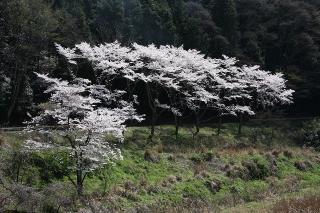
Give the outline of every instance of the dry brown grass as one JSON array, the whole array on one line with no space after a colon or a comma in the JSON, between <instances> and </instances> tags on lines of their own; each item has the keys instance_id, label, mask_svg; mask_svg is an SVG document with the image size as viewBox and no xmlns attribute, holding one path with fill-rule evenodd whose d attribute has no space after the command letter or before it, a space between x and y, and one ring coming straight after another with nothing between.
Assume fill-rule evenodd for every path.
<instances>
[{"instance_id":1,"label":"dry brown grass","mask_svg":"<svg viewBox=\"0 0 320 213\"><path fill-rule=\"evenodd\" d=\"M264 153L266 150L263 148L249 145L243 144L237 145L231 145L224 147L219 150L218 149L218 154L220 154L222 156L231 156L248 155L252 155L258 153Z\"/></svg>"},{"instance_id":2,"label":"dry brown grass","mask_svg":"<svg viewBox=\"0 0 320 213\"><path fill-rule=\"evenodd\" d=\"M305 196L307 197L298 198L294 198L286 200L281 200L276 203L272 209L272 212L279 213L319 213L320 211L320 196Z\"/></svg>"}]
</instances>

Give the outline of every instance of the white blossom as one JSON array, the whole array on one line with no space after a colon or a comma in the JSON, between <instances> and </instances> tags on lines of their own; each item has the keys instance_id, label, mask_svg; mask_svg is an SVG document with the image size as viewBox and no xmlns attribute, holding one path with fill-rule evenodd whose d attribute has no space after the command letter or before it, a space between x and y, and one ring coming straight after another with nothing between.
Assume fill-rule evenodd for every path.
<instances>
[{"instance_id":1,"label":"white blossom","mask_svg":"<svg viewBox=\"0 0 320 213\"><path fill-rule=\"evenodd\" d=\"M154 97L155 107L171 110L173 114L184 105L193 110L200 110L202 106L213 109L215 109L224 114L234 114L243 112L253 116L255 110L260 107L266 108L279 104L288 104L292 103L293 90L287 89L286 85L286 81L281 73L272 74L271 72L263 70L258 66L237 66L238 62L236 58L232 58L225 56L221 59L215 59L208 57L196 50L186 50L182 47L176 47L168 45L159 46L151 45L145 46L134 43L131 47L124 47L118 42L111 43L94 46L84 43L76 45L73 49L58 47L59 52L67 58L71 63L78 58L86 59L91 62L95 70L101 76L109 76L109 78L116 76L124 78L134 82L141 81L147 84L154 85L167 91L172 96L179 97L179 103L161 104L156 103L157 96ZM244 110L234 110L240 108Z\"/></svg>"},{"instance_id":2,"label":"white blossom","mask_svg":"<svg viewBox=\"0 0 320 213\"><path fill-rule=\"evenodd\" d=\"M83 169L89 171L104 165L115 158L121 158L121 154L120 150L110 145L105 139L105 134L112 134L121 141L123 140L123 134L126 128L125 123L128 120L133 120L142 121L143 117L136 114L132 104L120 99L125 92L117 90L113 92L107 89L102 85L93 85L89 80L83 79L74 79L73 83L49 77L41 74L36 74L50 84L46 92L51 94L49 102L51 105L50 109L45 109L40 115L35 117L28 123L30 128L36 125L42 125L48 117L55 119L59 125L66 125L68 128L62 131L55 132L67 137L69 140L68 144L48 144L32 140L27 140L24 145L28 150L39 151L46 149L57 148L64 148L69 151L73 156L82 155L86 162L91 162ZM117 103L117 107L110 108L107 104Z\"/></svg>"}]
</instances>

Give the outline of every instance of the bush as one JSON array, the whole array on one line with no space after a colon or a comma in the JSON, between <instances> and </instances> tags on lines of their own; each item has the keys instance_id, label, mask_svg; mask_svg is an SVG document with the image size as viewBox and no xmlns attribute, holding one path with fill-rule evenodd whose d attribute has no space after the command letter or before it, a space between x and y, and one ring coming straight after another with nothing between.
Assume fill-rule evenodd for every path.
<instances>
[{"instance_id":1,"label":"bush","mask_svg":"<svg viewBox=\"0 0 320 213\"><path fill-rule=\"evenodd\" d=\"M296 161L294 164L297 169L301 171L306 171L312 168L313 166L311 162L309 161Z\"/></svg>"},{"instance_id":2,"label":"bush","mask_svg":"<svg viewBox=\"0 0 320 213\"><path fill-rule=\"evenodd\" d=\"M203 159L206 161L212 161L213 157L214 157L214 153L212 152L207 152L203 154Z\"/></svg>"},{"instance_id":3,"label":"bush","mask_svg":"<svg viewBox=\"0 0 320 213\"><path fill-rule=\"evenodd\" d=\"M309 196L307 197L298 198L294 198L287 200L281 200L275 204L273 208L272 207L272 212L281 212L285 213L296 212L303 212L316 213L320 212L320 197L316 196Z\"/></svg>"},{"instance_id":4,"label":"bush","mask_svg":"<svg viewBox=\"0 0 320 213\"><path fill-rule=\"evenodd\" d=\"M147 189L148 194L152 194L150 195L154 194L157 194L161 192L161 190L160 186L156 185L150 185Z\"/></svg>"},{"instance_id":5,"label":"bush","mask_svg":"<svg viewBox=\"0 0 320 213\"><path fill-rule=\"evenodd\" d=\"M310 121L306 122L303 124L303 128L302 132L303 136L303 144L304 146L313 147L317 149L320 149L320 119L318 118L317 118Z\"/></svg>"},{"instance_id":6,"label":"bush","mask_svg":"<svg viewBox=\"0 0 320 213\"><path fill-rule=\"evenodd\" d=\"M222 185L220 181L207 181L206 184L209 189L212 193L216 193L220 191L222 187Z\"/></svg>"},{"instance_id":7,"label":"bush","mask_svg":"<svg viewBox=\"0 0 320 213\"><path fill-rule=\"evenodd\" d=\"M290 150L285 150L284 152L283 150L283 155L288 158L292 158L293 156L293 152L289 151Z\"/></svg>"},{"instance_id":8,"label":"bush","mask_svg":"<svg viewBox=\"0 0 320 213\"><path fill-rule=\"evenodd\" d=\"M190 160L194 162L195 163L201 163L203 160L202 156L198 154L193 154L190 158Z\"/></svg>"},{"instance_id":9,"label":"bush","mask_svg":"<svg viewBox=\"0 0 320 213\"><path fill-rule=\"evenodd\" d=\"M248 176L250 180L255 180L264 179L272 174L271 169L272 167L268 161L259 156L259 157L254 158L253 160L243 161L242 164L244 168L248 171Z\"/></svg>"},{"instance_id":10,"label":"bush","mask_svg":"<svg viewBox=\"0 0 320 213\"><path fill-rule=\"evenodd\" d=\"M207 152L206 152L199 154L196 153L191 156L190 159L191 160L196 163L200 163L206 161L212 161L212 160L214 157L214 153L209 151Z\"/></svg>"},{"instance_id":11,"label":"bush","mask_svg":"<svg viewBox=\"0 0 320 213\"><path fill-rule=\"evenodd\" d=\"M250 179L249 178L248 170L245 167L241 166L234 165L236 166L227 166L226 170L226 174L228 177L235 178L240 178L244 180Z\"/></svg>"},{"instance_id":12,"label":"bush","mask_svg":"<svg viewBox=\"0 0 320 213\"><path fill-rule=\"evenodd\" d=\"M147 149L144 154L144 159L147 161L154 163L159 163L161 159L160 154L152 150L148 149Z\"/></svg>"},{"instance_id":13,"label":"bush","mask_svg":"<svg viewBox=\"0 0 320 213\"><path fill-rule=\"evenodd\" d=\"M32 165L33 165L38 168L40 175L41 180L47 183L51 182L55 179L61 179L70 174L69 166L70 167L71 166L71 162L69 158L69 154L66 152L44 152L42 153L32 154L31 159Z\"/></svg>"}]
</instances>

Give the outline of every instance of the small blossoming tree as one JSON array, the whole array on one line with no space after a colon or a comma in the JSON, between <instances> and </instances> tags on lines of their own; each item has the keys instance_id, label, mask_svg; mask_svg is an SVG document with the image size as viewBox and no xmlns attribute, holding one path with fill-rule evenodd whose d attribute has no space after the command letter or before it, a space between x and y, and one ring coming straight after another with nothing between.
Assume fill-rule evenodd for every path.
<instances>
[{"instance_id":1,"label":"small blossoming tree","mask_svg":"<svg viewBox=\"0 0 320 213\"><path fill-rule=\"evenodd\" d=\"M64 137L67 143L60 144L54 143L45 143L32 140L27 140L25 144L25 148L30 151L38 151L50 149L61 149L69 151L71 157L74 161L74 165L71 169L75 174L75 180L69 176L69 180L73 183L76 188L79 195L83 194L83 185L85 178L89 172L99 168L113 160L122 158L120 150L106 140L105 134L110 133L121 141L123 140L123 133L126 127L124 123L128 120L134 120L141 121L142 117L137 115L131 103L122 100L122 97L125 92L121 91L111 91L107 89L102 85L93 85L89 80L77 78L70 82L48 77L47 75L37 74L38 77L43 79L51 85L45 92L51 94L49 105L39 116L35 117L28 123L31 130L34 126L41 126L49 119L54 120L60 125L65 125L65 129L56 132Z\"/></svg>"}]
</instances>

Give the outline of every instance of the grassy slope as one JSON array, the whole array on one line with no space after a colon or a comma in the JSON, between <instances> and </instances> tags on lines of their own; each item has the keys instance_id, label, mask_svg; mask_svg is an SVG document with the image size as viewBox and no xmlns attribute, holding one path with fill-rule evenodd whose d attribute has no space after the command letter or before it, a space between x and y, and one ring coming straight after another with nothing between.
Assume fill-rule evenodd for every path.
<instances>
[{"instance_id":1,"label":"grassy slope","mask_svg":"<svg viewBox=\"0 0 320 213\"><path fill-rule=\"evenodd\" d=\"M270 210L275 202L282 198L300 196L311 193L318 194L320 183L320 162L319 153L309 149L302 149L292 143L297 140L298 131L289 123L257 128L246 126L241 137L236 136L236 124L225 124L221 135L216 137L214 128L202 128L198 136L193 140L190 129L186 128L181 129L178 139L173 136L173 126L162 126L157 128L157 134L152 142L148 141L148 129L143 127L132 127L127 131L125 142L122 146L124 160L117 162L90 176L86 180L86 192L91 198L108 207L123 210L145 207L152 210L180 212L184 209L201 208L205 211L242 212L260 212ZM243 162L255 162L263 168L257 172L258 177L240 178L239 171L235 168L243 168ZM297 170L295 162L308 161L313 165L305 171ZM155 159L160 162L145 161L144 156L146 150ZM7 141L16 140L16 136L7 134L2 137ZM270 156L276 163L276 168L270 172ZM212 190L211 183L219 185L218 190Z\"/></svg>"},{"instance_id":2,"label":"grassy slope","mask_svg":"<svg viewBox=\"0 0 320 213\"><path fill-rule=\"evenodd\" d=\"M212 210L234 211L233 206L244 208L244 212L249 209L259 211L256 207L268 209L272 203L283 197L298 193L303 193L320 185L320 169L318 153L312 150L300 148L291 144L295 134L288 130L284 131L284 128L272 129L267 127L261 129L245 128L242 137L238 137L234 134L237 126L230 124L225 126L222 136L216 136L213 128L202 128L200 133L194 140L188 128L182 129L177 140L173 135L173 128L169 126L158 127L157 135L152 143L146 144L148 132L147 128L132 128L127 132L126 141L123 148L124 152L124 160L110 167L106 170L108 182L107 193L104 198L110 206L125 209L140 206L170 206L185 206L190 209L189 203L193 201L195 206L200 205L205 206ZM249 161L260 161L268 166L268 157L274 150L278 150L272 155L276 159L277 169L276 174L270 174L263 178L255 178L250 180L227 176L225 167L229 165L241 166L242 162ZM95 192L103 189L104 182L93 177L87 180L87 188L89 192ZM144 150L151 150L153 154L161 157L160 162L154 163L144 160ZM294 166L297 161L310 161L313 167L305 171L300 171ZM220 190L214 193L210 190L210 182L221 184ZM254 139L253 132L259 132L259 139ZM285 151L293 156L284 156ZM251 145L254 140L256 145Z\"/></svg>"}]
</instances>

